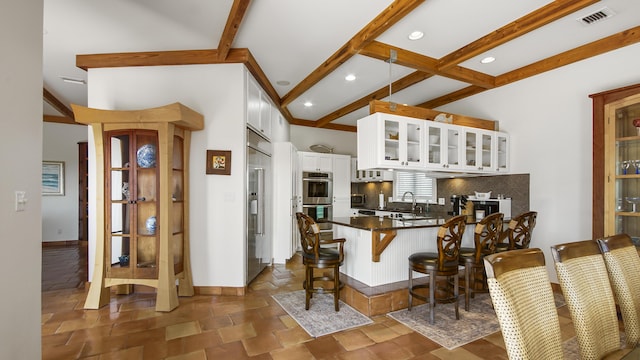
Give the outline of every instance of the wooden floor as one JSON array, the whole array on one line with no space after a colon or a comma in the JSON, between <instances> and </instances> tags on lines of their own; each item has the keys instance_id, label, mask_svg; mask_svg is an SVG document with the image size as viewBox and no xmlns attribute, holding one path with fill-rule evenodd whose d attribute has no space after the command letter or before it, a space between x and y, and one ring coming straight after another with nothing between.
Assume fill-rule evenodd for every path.
<instances>
[{"instance_id":1,"label":"wooden floor","mask_svg":"<svg viewBox=\"0 0 640 360\"><path fill-rule=\"evenodd\" d=\"M189 298L180 298L180 307L169 313L154 312L155 300L153 294L112 295L110 304L99 310L83 310L86 292L79 279L86 279L86 247L73 246L43 247L42 340L43 359L296 359L387 359L391 360L416 359L508 359L500 332L450 351L383 315L374 317L373 324L313 339L271 298L271 294L302 289L303 269L299 258L294 258L291 264L269 267L254 281L245 297L225 296L196 296ZM558 310L564 339L573 337L573 328L565 305Z\"/></svg>"}]
</instances>

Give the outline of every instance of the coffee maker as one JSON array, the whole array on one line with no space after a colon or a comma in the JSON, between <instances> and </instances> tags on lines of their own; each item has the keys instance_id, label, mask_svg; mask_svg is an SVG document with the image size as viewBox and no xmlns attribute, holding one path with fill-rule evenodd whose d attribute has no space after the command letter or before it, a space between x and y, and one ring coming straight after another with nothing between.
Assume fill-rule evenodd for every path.
<instances>
[{"instance_id":1,"label":"coffee maker","mask_svg":"<svg viewBox=\"0 0 640 360\"><path fill-rule=\"evenodd\" d=\"M464 195L455 195L455 194L450 196L450 202L452 206L452 211L449 213L454 216L460 215L461 207L463 204L463 199ZM466 199L464 199L465 201L466 203Z\"/></svg>"}]
</instances>

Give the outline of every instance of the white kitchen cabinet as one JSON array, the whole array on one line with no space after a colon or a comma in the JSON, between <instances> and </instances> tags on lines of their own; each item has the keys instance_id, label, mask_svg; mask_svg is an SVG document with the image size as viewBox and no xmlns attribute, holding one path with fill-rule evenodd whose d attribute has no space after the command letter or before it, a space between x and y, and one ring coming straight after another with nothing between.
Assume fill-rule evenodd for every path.
<instances>
[{"instance_id":1,"label":"white kitchen cabinet","mask_svg":"<svg viewBox=\"0 0 640 360\"><path fill-rule=\"evenodd\" d=\"M271 137L271 121L272 105L267 95L251 75L247 72L247 92L246 97L247 117L246 121L248 126L268 139Z\"/></svg>"},{"instance_id":2,"label":"white kitchen cabinet","mask_svg":"<svg viewBox=\"0 0 640 360\"><path fill-rule=\"evenodd\" d=\"M333 154L333 217L346 217L350 216L351 198L351 185L350 181L351 165L351 159L349 155L339 155Z\"/></svg>"},{"instance_id":3,"label":"white kitchen cabinet","mask_svg":"<svg viewBox=\"0 0 640 360\"><path fill-rule=\"evenodd\" d=\"M383 113L376 113L358 120L358 163L359 169L390 168L409 170L423 170L425 166L425 141L424 120Z\"/></svg>"},{"instance_id":4,"label":"white kitchen cabinet","mask_svg":"<svg viewBox=\"0 0 640 360\"><path fill-rule=\"evenodd\" d=\"M354 174L356 179L364 179L363 171L391 169L406 170L476 173L506 173L509 169L509 136L501 132L411 118L392 114L376 113L358 120L358 172Z\"/></svg>"},{"instance_id":5,"label":"white kitchen cabinet","mask_svg":"<svg viewBox=\"0 0 640 360\"><path fill-rule=\"evenodd\" d=\"M333 154L318 153L312 152L300 152L301 162L302 171L323 172L333 172Z\"/></svg>"},{"instance_id":6,"label":"white kitchen cabinet","mask_svg":"<svg viewBox=\"0 0 640 360\"><path fill-rule=\"evenodd\" d=\"M437 122L426 122L426 138L426 150L427 154L425 158L425 168L438 171L453 171L463 169L462 150L462 129L458 126Z\"/></svg>"},{"instance_id":7,"label":"white kitchen cabinet","mask_svg":"<svg viewBox=\"0 0 640 360\"><path fill-rule=\"evenodd\" d=\"M475 173L491 173L495 172L495 167L494 163L495 157L495 140L496 132L492 131L477 129L465 128L464 133L464 156L463 169L468 172Z\"/></svg>"},{"instance_id":8,"label":"white kitchen cabinet","mask_svg":"<svg viewBox=\"0 0 640 360\"><path fill-rule=\"evenodd\" d=\"M370 170L357 170L357 159L352 157L351 162L351 181L356 183L361 182L370 182L393 181L393 171L378 170L380 169Z\"/></svg>"},{"instance_id":9,"label":"white kitchen cabinet","mask_svg":"<svg viewBox=\"0 0 640 360\"><path fill-rule=\"evenodd\" d=\"M495 158L494 163L495 169L494 167L495 172L507 173L509 170L509 135L505 133L496 133L494 149L495 149L494 156Z\"/></svg>"},{"instance_id":10,"label":"white kitchen cabinet","mask_svg":"<svg viewBox=\"0 0 640 360\"><path fill-rule=\"evenodd\" d=\"M299 193L299 186L301 173L298 169L298 162L297 149L289 142L277 142L273 144L273 155L274 197L273 212L274 216L273 259L274 263L283 264L294 255L299 243L299 233L295 214L298 210L298 202L301 197Z\"/></svg>"}]
</instances>

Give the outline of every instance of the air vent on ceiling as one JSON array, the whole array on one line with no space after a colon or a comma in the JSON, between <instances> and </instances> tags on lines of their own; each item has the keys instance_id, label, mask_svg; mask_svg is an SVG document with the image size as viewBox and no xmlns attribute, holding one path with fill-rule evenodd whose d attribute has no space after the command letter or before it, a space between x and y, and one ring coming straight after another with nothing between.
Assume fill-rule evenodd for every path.
<instances>
[{"instance_id":1,"label":"air vent on ceiling","mask_svg":"<svg viewBox=\"0 0 640 360\"><path fill-rule=\"evenodd\" d=\"M597 22L604 20L611 17L615 15L614 11L607 7L603 7L605 8L600 9L581 18L577 19L578 21L585 25L590 25Z\"/></svg>"}]
</instances>

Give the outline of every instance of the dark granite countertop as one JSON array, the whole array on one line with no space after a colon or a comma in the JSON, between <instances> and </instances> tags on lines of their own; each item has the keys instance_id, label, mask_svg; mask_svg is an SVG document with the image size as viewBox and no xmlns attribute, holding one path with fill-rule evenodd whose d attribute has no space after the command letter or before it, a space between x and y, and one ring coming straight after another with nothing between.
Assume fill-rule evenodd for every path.
<instances>
[{"instance_id":1,"label":"dark granite countertop","mask_svg":"<svg viewBox=\"0 0 640 360\"><path fill-rule=\"evenodd\" d=\"M370 216L338 217L327 222L331 223L369 231L378 231L423 228L438 227L454 216L449 215L445 215L443 216L436 216L423 218L411 219L406 218L402 219L386 217Z\"/></svg>"}]
</instances>

